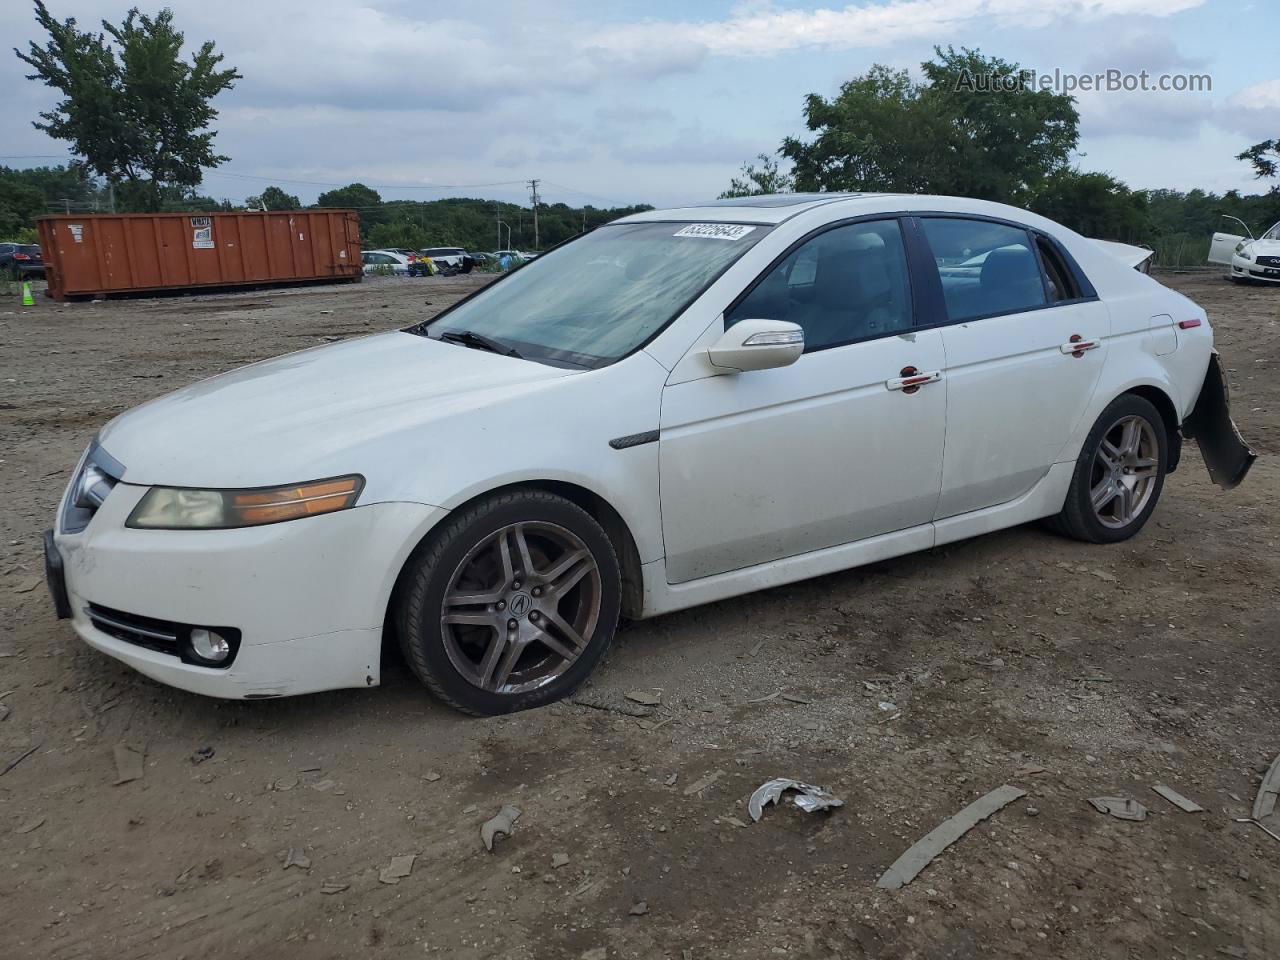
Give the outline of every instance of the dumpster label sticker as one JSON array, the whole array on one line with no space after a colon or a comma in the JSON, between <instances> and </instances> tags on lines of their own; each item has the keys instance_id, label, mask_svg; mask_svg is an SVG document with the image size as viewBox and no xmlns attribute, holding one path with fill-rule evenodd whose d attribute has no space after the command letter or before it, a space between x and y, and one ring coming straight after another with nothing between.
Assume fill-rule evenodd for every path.
<instances>
[{"instance_id":1,"label":"dumpster label sticker","mask_svg":"<svg viewBox=\"0 0 1280 960\"><path fill-rule=\"evenodd\" d=\"M211 226L211 218L207 217L191 217L190 221L192 228L205 228Z\"/></svg>"},{"instance_id":2,"label":"dumpster label sticker","mask_svg":"<svg viewBox=\"0 0 1280 960\"><path fill-rule=\"evenodd\" d=\"M694 237L735 241L754 231L755 227L746 225L718 223L695 223L687 226L673 234L674 237Z\"/></svg>"},{"instance_id":3,"label":"dumpster label sticker","mask_svg":"<svg viewBox=\"0 0 1280 960\"><path fill-rule=\"evenodd\" d=\"M206 226L204 227L193 230L192 248L196 249L211 249L215 246L212 236L212 226ZM198 218L192 218L193 221Z\"/></svg>"},{"instance_id":4,"label":"dumpster label sticker","mask_svg":"<svg viewBox=\"0 0 1280 960\"><path fill-rule=\"evenodd\" d=\"M75 243L79 244L83 242L83 224L67 224L67 228L72 235Z\"/></svg>"}]
</instances>

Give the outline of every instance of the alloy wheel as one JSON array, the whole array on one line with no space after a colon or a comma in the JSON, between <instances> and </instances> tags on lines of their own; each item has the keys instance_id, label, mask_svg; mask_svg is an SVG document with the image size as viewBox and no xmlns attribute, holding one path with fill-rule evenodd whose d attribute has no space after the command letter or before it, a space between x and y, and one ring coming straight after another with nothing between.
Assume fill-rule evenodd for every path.
<instances>
[{"instance_id":1,"label":"alloy wheel","mask_svg":"<svg viewBox=\"0 0 1280 960\"><path fill-rule=\"evenodd\" d=\"M561 525L542 521L511 523L484 538L467 553L450 578L442 604L440 622L445 649L452 665L471 684L490 693L518 694L543 686L566 672L588 647L599 621L604 587L596 560L582 539Z\"/></svg>"},{"instance_id":2,"label":"alloy wheel","mask_svg":"<svg viewBox=\"0 0 1280 960\"><path fill-rule=\"evenodd\" d=\"M1090 498L1094 513L1100 523L1111 529L1125 528L1143 513L1154 491L1159 469L1159 448L1155 430L1147 420L1141 416L1131 415L1118 420L1103 436L1096 451L1091 471Z\"/></svg>"}]
</instances>

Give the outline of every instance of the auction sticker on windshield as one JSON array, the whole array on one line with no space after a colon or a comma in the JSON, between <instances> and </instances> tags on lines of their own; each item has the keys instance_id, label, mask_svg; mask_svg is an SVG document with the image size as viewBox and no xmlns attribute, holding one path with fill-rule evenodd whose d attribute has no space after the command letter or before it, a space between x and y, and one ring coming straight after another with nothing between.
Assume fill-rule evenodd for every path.
<instances>
[{"instance_id":1,"label":"auction sticker on windshield","mask_svg":"<svg viewBox=\"0 0 1280 960\"><path fill-rule=\"evenodd\" d=\"M695 237L728 240L732 241L740 239L756 229L754 226L720 223L693 223L676 232L673 236L678 237Z\"/></svg>"}]
</instances>

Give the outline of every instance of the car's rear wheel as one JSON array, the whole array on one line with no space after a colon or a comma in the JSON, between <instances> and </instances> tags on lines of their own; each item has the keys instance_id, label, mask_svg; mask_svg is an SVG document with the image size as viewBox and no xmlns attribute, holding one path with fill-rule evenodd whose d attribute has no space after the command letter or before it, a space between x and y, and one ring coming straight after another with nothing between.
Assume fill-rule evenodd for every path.
<instances>
[{"instance_id":1,"label":"car's rear wheel","mask_svg":"<svg viewBox=\"0 0 1280 960\"><path fill-rule=\"evenodd\" d=\"M1062 511L1051 522L1062 533L1084 541L1099 543L1119 542L1135 535L1145 524L1154 510L1162 490L1168 463L1168 438L1163 418L1151 402L1135 394L1125 394L1113 401L1100 416L1083 445Z\"/></svg>"},{"instance_id":2,"label":"car's rear wheel","mask_svg":"<svg viewBox=\"0 0 1280 960\"><path fill-rule=\"evenodd\" d=\"M402 649L412 669L436 696L463 712L479 715L495 715L536 707L564 697L578 687L603 656L615 632L620 606L620 573L615 551L606 533L590 515L570 501L542 490L518 490L486 498L450 517L419 550L406 571L397 600L397 626Z\"/></svg>"}]
</instances>

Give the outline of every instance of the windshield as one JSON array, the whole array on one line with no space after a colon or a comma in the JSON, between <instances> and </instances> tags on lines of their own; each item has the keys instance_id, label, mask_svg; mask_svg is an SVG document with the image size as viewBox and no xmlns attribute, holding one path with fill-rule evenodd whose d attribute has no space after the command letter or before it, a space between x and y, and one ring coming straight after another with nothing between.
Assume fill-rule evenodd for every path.
<instances>
[{"instance_id":1,"label":"windshield","mask_svg":"<svg viewBox=\"0 0 1280 960\"><path fill-rule=\"evenodd\" d=\"M519 268L493 286L413 331L436 338L445 333L475 332L514 349L529 359L587 367L601 366L621 358L645 343L732 263L768 232L769 227L728 224L687 224L663 222L609 225L599 228Z\"/></svg>"},{"instance_id":2,"label":"windshield","mask_svg":"<svg viewBox=\"0 0 1280 960\"><path fill-rule=\"evenodd\" d=\"M1280 223L1276 223L1261 239L1272 240L1280 240Z\"/></svg>"}]
</instances>

